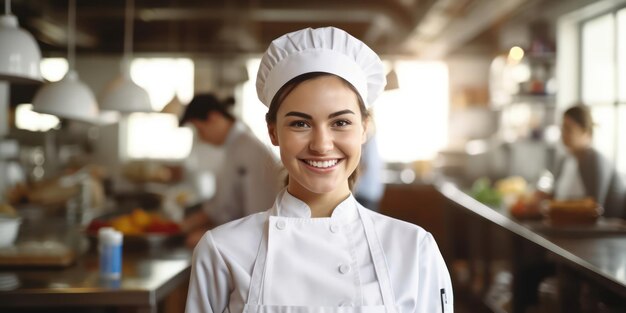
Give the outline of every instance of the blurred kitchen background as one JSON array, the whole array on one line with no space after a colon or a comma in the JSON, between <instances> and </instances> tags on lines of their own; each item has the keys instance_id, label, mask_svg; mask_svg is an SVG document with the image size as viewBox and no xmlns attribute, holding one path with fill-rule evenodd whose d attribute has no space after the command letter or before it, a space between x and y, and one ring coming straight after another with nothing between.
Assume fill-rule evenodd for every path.
<instances>
[{"instance_id":1,"label":"blurred kitchen background","mask_svg":"<svg viewBox=\"0 0 626 313\"><path fill-rule=\"evenodd\" d=\"M381 203L381 211L416 223L433 232L445 256L452 255L449 214L443 214L444 201L430 192L440 179L466 189L482 178L491 182L512 177L533 187L564 152L560 139L561 112L576 102L590 106L596 125L593 145L626 177L626 0L431 0L259 1L135 0L133 6L122 0L78 0L72 8L67 0L5 0L3 13L11 13L18 20L2 19L0 33L0 77L0 202L12 206L24 220L60 216L70 223L85 225L102 214L127 213L134 209L159 210L168 219L180 222L186 208L212 197L215 183L213 174L222 160L221 150L199 144L191 127L178 127L178 117L194 94L209 92L235 97L234 113L269 147L264 117L266 109L256 97L255 78L261 55L271 40L287 32L307 27L338 26L360 39L381 55L387 70L388 86L373 108L380 157L384 160L383 179L387 189ZM554 312L535 299L517 306L502 301L485 307L482 300L497 291L483 279L481 288L464 278L474 267L446 259L458 287L458 299L460 312ZM626 298L626 259L622 258L611 291L618 305L588 296L611 313L622 309ZM116 87L133 82L148 93L149 102L130 92L111 96ZM17 27L34 38L33 45L2 33ZM16 75L11 66L20 62L30 62L27 69ZM171 310L174 305L159 305L159 310ZM593 305L589 312L605 312ZM624 248L625 236L617 244ZM29 236L24 228L19 236Z\"/></svg>"},{"instance_id":2,"label":"blurred kitchen background","mask_svg":"<svg viewBox=\"0 0 626 313\"><path fill-rule=\"evenodd\" d=\"M472 179L487 174L494 177L518 175L534 181L558 150L560 113L567 107L581 101L591 106L598 127L594 145L626 173L626 150L619 143L625 133L621 121L626 114L620 103L625 96L624 62L621 57L624 14L618 1L418 1L401 0L395 1L322 2L306 4L289 1L230 1L205 3L200 1L138 1L134 9L132 51L125 55L125 1L76 1L75 53L72 67L99 101L122 75L121 59L129 59L131 79L148 92L153 113L126 114L106 120L106 114L82 117L95 122L78 125L70 114L44 115L32 113L32 99L41 86L7 82L2 89L3 117L0 122L5 150L16 144L15 153L3 153L4 165L19 157L22 175L7 174L11 179L35 181L55 176L72 159L90 157L90 161L105 166L115 188L123 188L119 168L133 161L182 164L190 155L193 139L190 129L176 129L174 114L157 114L163 112L178 114L195 93L210 92L237 97L235 112L267 143L262 104L257 100L254 85L259 57L270 41L283 33L305 27L337 26L362 39L382 56L397 88L386 92L374 107L381 155L388 165L387 181L426 179L436 170ZM41 72L45 81L56 82L68 71L67 1L17 1L9 6L22 28L34 36L42 52ZM396 138L410 138L415 144L398 146ZM409 169L414 174L395 175L401 169ZM34 164L32 155L41 155L41 164ZM4 190L16 182L8 181L0 187ZM531 159L523 157L529 153L537 156Z\"/></svg>"}]
</instances>

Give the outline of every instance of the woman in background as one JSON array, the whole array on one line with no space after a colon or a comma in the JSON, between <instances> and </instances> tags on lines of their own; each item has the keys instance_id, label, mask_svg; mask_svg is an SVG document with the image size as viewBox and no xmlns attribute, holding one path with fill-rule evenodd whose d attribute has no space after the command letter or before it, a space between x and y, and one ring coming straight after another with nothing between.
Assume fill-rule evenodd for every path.
<instances>
[{"instance_id":1,"label":"woman in background","mask_svg":"<svg viewBox=\"0 0 626 313\"><path fill-rule=\"evenodd\" d=\"M591 196L598 204L604 208L604 216L624 218L626 190L619 174L608 160L592 147L593 131L594 124L589 108L584 105L575 105L564 112L562 124L562 140L569 153L559 164L555 177L555 184L553 194L554 198L558 200L578 199Z\"/></svg>"}]
</instances>

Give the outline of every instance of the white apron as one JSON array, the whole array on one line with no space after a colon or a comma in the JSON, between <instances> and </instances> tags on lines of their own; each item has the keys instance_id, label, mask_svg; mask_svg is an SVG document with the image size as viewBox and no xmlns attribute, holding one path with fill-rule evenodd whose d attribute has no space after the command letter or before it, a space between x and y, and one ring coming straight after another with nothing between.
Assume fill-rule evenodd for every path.
<instances>
[{"instance_id":1,"label":"white apron","mask_svg":"<svg viewBox=\"0 0 626 313\"><path fill-rule=\"evenodd\" d=\"M281 222L282 221L275 222L275 215L280 211L276 208L279 204L277 202L266 220L261 242L253 268L247 301L244 307L243 313L395 313L399 312L395 302L388 269L386 263L384 253L379 239L376 233L371 217L364 213L364 208L357 204L357 210L364 228L367 242L371 254L376 275L382 295L383 305L365 306L299 306L277 305L266 305L261 301L264 287L263 281L267 263L271 263L273 259L273 255L268 255L268 237L270 225L276 225L279 229L285 225L276 224Z\"/></svg>"}]
</instances>

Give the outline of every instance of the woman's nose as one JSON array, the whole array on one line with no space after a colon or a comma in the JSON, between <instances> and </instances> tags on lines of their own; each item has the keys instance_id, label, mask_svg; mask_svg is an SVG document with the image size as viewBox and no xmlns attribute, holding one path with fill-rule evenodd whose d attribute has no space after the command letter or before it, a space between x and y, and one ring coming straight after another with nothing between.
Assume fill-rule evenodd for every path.
<instances>
[{"instance_id":1,"label":"woman's nose","mask_svg":"<svg viewBox=\"0 0 626 313\"><path fill-rule=\"evenodd\" d=\"M313 132L309 147L313 151L322 154L326 153L332 150L334 145L333 143L333 139L332 135L330 131L322 128L318 128Z\"/></svg>"}]
</instances>

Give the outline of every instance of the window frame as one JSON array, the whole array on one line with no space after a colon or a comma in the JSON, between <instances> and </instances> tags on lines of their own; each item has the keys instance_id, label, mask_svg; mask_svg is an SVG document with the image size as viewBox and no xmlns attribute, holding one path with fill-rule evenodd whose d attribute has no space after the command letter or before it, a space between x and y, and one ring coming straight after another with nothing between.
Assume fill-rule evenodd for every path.
<instances>
[{"instance_id":1,"label":"window frame","mask_svg":"<svg viewBox=\"0 0 626 313\"><path fill-rule=\"evenodd\" d=\"M620 6L593 15L579 21L577 27L579 57L578 62L578 70L580 74L577 80L577 97L581 102L583 99L593 112L594 108L603 107L609 107L613 109L613 125L611 131L613 135L613 146L612 153L605 156L612 161L624 177L626 177L626 155L620 155L619 143L626 140L626 134L620 134L620 108L626 108L626 99L620 99L619 87L621 80L626 80L626 73L620 73L618 65L622 62L626 62L626 56L622 56L620 60L619 49L620 32L619 25L619 14L622 10L626 10L626 6ZM584 28L587 23L610 14L613 18L612 24L613 30L613 58L612 63L615 70L613 73L613 95L612 99L606 102L603 101L599 102L584 100L584 63L585 58L584 51ZM621 122L626 123L626 121Z\"/></svg>"}]
</instances>

